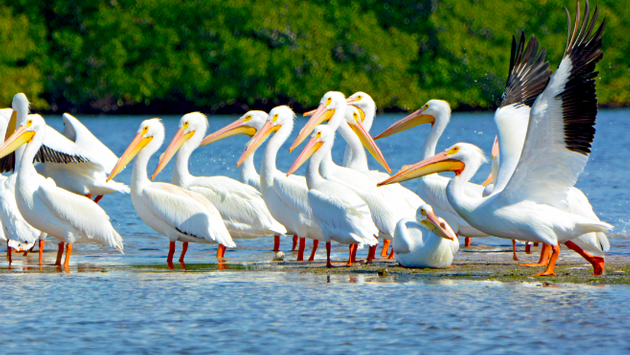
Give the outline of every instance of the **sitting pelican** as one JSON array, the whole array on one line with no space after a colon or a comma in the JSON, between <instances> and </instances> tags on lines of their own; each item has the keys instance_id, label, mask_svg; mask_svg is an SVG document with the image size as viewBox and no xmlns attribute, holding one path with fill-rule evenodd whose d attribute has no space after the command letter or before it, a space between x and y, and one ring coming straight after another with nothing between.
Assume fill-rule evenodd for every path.
<instances>
[{"instance_id":1,"label":"sitting pelican","mask_svg":"<svg viewBox=\"0 0 630 355\"><path fill-rule=\"evenodd\" d=\"M403 218L397 224L395 233L392 244L396 259L403 267L414 268L447 268L451 266L454 256L459 251L459 243L455 234L445 221L434 214L431 206L425 203L417 210L416 219Z\"/></svg>"}]
</instances>

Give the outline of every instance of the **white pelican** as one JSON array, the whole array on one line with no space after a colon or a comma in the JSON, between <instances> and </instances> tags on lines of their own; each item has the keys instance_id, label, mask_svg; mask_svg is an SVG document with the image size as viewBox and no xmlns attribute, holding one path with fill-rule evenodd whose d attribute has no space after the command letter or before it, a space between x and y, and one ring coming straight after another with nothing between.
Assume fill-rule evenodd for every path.
<instances>
[{"instance_id":1,"label":"white pelican","mask_svg":"<svg viewBox=\"0 0 630 355\"><path fill-rule=\"evenodd\" d=\"M419 208L415 219L403 218L397 224L395 235L392 243L392 247L395 253L396 259L402 266L410 268L447 268L451 266L454 256L459 251L459 243L454 232L443 219L436 216L433 211L430 205L424 204Z\"/></svg>"},{"instance_id":2,"label":"white pelican","mask_svg":"<svg viewBox=\"0 0 630 355\"><path fill-rule=\"evenodd\" d=\"M26 147L22 153L21 161L17 163L17 178L15 192L15 196L18 208L25 220L33 227L66 243L66 257L64 263L65 270L69 273L69 261L72 251L72 245L76 243L93 242L114 247L123 253L123 246L122 239L112 226L109 217L101 207L82 196L74 194L56 186L54 181L37 174L32 162L44 142L47 128L45 122L40 115L30 115L0 147L0 157L4 157L26 143Z\"/></svg>"},{"instance_id":3,"label":"white pelican","mask_svg":"<svg viewBox=\"0 0 630 355\"><path fill-rule=\"evenodd\" d=\"M463 183L469 180L485 159L476 147L463 143L456 144L444 152L406 168L392 177L391 182L442 171L456 171L456 176L448 183L447 196L454 209L473 226L489 234L505 238L547 243L552 246L552 254L546 270L536 275L556 275L554 270L560 247L559 243L566 242L587 233L604 233L612 227L609 223L567 212L569 190L575 184L587 161L595 131L594 127L597 111L597 102L595 84L595 65L603 56L601 50L603 29L606 21L593 33L598 13L597 6L589 23L589 7L587 2L585 11L586 15L580 22L578 6L574 30L570 32L562 61L544 90L536 99L530 111L527 133L520 158L516 167L503 189L499 189L502 173L500 169L495 190L490 196L483 198L473 198L465 195ZM505 147L502 143L502 127L499 125L499 143L502 152ZM501 164L505 164L505 159L501 155Z\"/></svg>"},{"instance_id":4,"label":"white pelican","mask_svg":"<svg viewBox=\"0 0 630 355\"><path fill-rule=\"evenodd\" d=\"M116 156L95 137L76 119L69 115L64 116L65 126L64 133L70 137L76 139L76 143L58 132L53 128L47 125L46 134L42 146L35 156L35 161L44 163L37 166L38 171L45 176L55 178L58 186L73 192L90 197L95 194L99 200L102 194L116 191L129 192L127 185L111 181L105 182L106 174L112 169ZM15 96L12 104L13 114L6 133L11 134L16 125L17 116L24 118L29 112L29 103L25 95L21 93ZM0 160L0 170L4 172L13 171L15 167L15 157L13 153Z\"/></svg>"},{"instance_id":5,"label":"white pelican","mask_svg":"<svg viewBox=\"0 0 630 355\"><path fill-rule=\"evenodd\" d=\"M201 141L200 146L206 145L234 135L243 134L249 136L250 138L245 147L251 142L251 138L260 130L266 121L268 116L266 112L258 110L250 110L243 115L236 121L226 126L207 136ZM248 156L239 168L239 180L243 183L250 185L260 192L260 176L256 170L254 163L254 153Z\"/></svg>"},{"instance_id":6,"label":"white pelican","mask_svg":"<svg viewBox=\"0 0 630 355\"><path fill-rule=\"evenodd\" d=\"M384 245L385 253L389 241L393 237L396 224L401 217L413 217L416 210L407 206L404 197L387 189L383 190L377 188L375 181L370 178L369 171L359 171L349 168L339 166L333 162L331 153L329 152L322 159L319 172L325 179L344 185L362 198L369 207L373 220L379 231L379 236L388 241ZM328 127L334 132L338 129L346 141L354 150L359 151L363 149L361 145L363 143L372 154L386 168L387 164L380 150L376 145L371 137L361 125L359 121L351 121L358 126L355 134L346 120L347 103L343 93L332 91L325 94L320 101L320 105L305 126L301 133L308 132L313 125L328 120ZM374 259L375 245L368 253L368 261ZM301 135L295 141L299 143Z\"/></svg>"},{"instance_id":7,"label":"white pelican","mask_svg":"<svg viewBox=\"0 0 630 355\"><path fill-rule=\"evenodd\" d=\"M334 139L334 132L330 127L323 125L314 128L312 137L287 173L288 175L295 171L310 157L310 161L307 166L306 177L309 190L308 195L308 202L312 209L313 215L322 231L323 237L326 242L327 256L327 267L333 267L330 260L331 240L350 245L350 256L347 266L351 265L356 254L356 247L360 248L365 244L370 246L376 245L378 241L375 237L378 233L378 229L374 223L368 206L362 198L344 185L325 179L320 174L319 169L323 159L331 151Z\"/></svg>"},{"instance_id":8,"label":"white pelican","mask_svg":"<svg viewBox=\"0 0 630 355\"><path fill-rule=\"evenodd\" d=\"M419 125L427 123L431 124L431 129L424 142L422 153L422 159L426 159L434 155L438 141L450 121L451 113L450 105L446 101L440 100L430 100L421 108L395 123L374 138L380 139ZM458 235L465 237L465 246L470 246L470 237L487 237L488 235L470 226L464 219L460 217L447 200L445 190L450 178L436 174L424 176L419 179L417 192L420 197L434 208L437 215L445 219ZM471 197L481 197L484 187L473 183L467 183L465 190Z\"/></svg>"},{"instance_id":9,"label":"white pelican","mask_svg":"<svg viewBox=\"0 0 630 355\"><path fill-rule=\"evenodd\" d=\"M236 121L226 126L207 136L200 142L200 147L234 135L243 134L249 136L250 139L245 146L245 150L252 140L251 138L262 128L267 119L268 115L266 112L258 110L250 110L243 115ZM243 183L250 185L260 192L260 176L256 170L254 163L254 152L244 160L239 169L239 180ZM280 235L274 235L274 252L278 252L280 244ZM293 239L293 245L292 250L297 250L298 236L294 234ZM299 177L303 180L303 177Z\"/></svg>"},{"instance_id":10,"label":"white pelican","mask_svg":"<svg viewBox=\"0 0 630 355\"><path fill-rule=\"evenodd\" d=\"M275 132L268 142L264 153L260 172L261 192L269 210L274 218L287 228L288 233L296 235L300 238L300 248L297 261L303 261L304 242L306 237L314 240L313 251L309 260L313 260L315 251L319 241L323 240L322 231L312 216L312 211L308 201L308 188L305 180L288 177L276 168L276 157L279 150L290 134L293 128L295 113L287 106L278 106L271 110L263 127L257 132L237 163L239 167L246 158L256 150L268 136Z\"/></svg>"},{"instance_id":11,"label":"white pelican","mask_svg":"<svg viewBox=\"0 0 630 355\"><path fill-rule=\"evenodd\" d=\"M49 162L38 164L36 168L40 174L54 179L58 186L72 192L90 197L95 196L96 203L106 194L116 192L129 193L129 187L125 184L113 181L106 181L107 175L112 170L118 159L116 155L87 129L80 121L68 113L63 113L64 128L61 134L79 147L82 156L86 157L88 161L78 164L70 164ZM55 130L55 135L60 142L66 142ZM46 132L51 132L51 128Z\"/></svg>"},{"instance_id":12,"label":"white pelican","mask_svg":"<svg viewBox=\"0 0 630 355\"><path fill-rule=\"evenodd\" d=\"M175 250L175 241L183 241L182 252L179 260L182 264L188 247L188 242L205 243L219 243L217 258L222 258L226 247L236 247L229 234L218 210L202 195L168 183L152 182L147 178L147 165L150 157L157 151L164 141L164 127L159 119L149 119L142 122L135 137L121 157L109 176L108 180L116 175L137 155L133 168L131 180L131 196L133 204L138 214L144 222L157 232L169 238L170 242L167 263L172 267L172 261Z\"/></svg>"},{"instance_id":13,"label":"white pelican","mask_svg":"<svg viewBox=\"0 0 630 355\"><path fill-rule=\"evenodd\" d=\"M493 156L499 154L493 161L493 176L498 177L494 184L487 186L484 192L484 196L504 188L515 170L523 149L532 105L545 86L551 74L548 68L548 62L544 62L545 48L537 57L538 43L533 35L525 49L525 36L522 32L518 46L513 37L509 75L505 91L500 105L495 114L495 121L499 129L500 134L493 145ZM589 261L593 266L595 275L602 274L605 265L604 254L609 248L609 243L604 233L588 233L564 244ZM587 197L578 188L572 187L568 190L566 202L557 203L553 206L588 218L599 220L593 211ZM543 246L540 262L528 265L534 266L545 265L548 260L550 248Z\"/></svg>"},{"instance_id":14,"label":"white pelican","mask_svg":"<svg viewBox=\"0 0 630 355\"><path fill-rule=\"evenodd\" d=\"M155 171L151 178L153 180L177 152L171 182L176 185L203 195L217 208L232 238L254 238L271 235L286 234L286 229L272 217L260 193L255 188L225 176L199 177L191 175L188 168L189 157L199 145L205 135L208 125L207 117L199 112L192 112L181 117L178 130L161 158Z\"/></svg>"}]
</instances>

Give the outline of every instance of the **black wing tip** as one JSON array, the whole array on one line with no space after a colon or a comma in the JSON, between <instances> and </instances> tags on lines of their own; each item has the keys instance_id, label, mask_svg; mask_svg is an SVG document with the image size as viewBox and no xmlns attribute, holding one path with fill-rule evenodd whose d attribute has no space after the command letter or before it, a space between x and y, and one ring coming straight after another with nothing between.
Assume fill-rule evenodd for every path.
<instances>
[{"instance_id":1,"label":"black wing tip","mask_svg":"<svg viewBox=\"0 0 630 355\"><path fill-rule=\"evenodd\" d=\"M564 58L570 60L571 68L563 91L555 97L562 101L562 109L564 126L565 144L568 150L588 156L591 151L591 145L594 138L597 112L597 99L595 78L599 75L595 70L596 64L603 58L602 45L602 37L606 22L605 18L593 34L599 11L597 5L591 16L588 1L586 1L583 18L579 17L580 11L579 2L577 2L576 17L572 33L569 19L569 33Z\"/></svg>"},{"instance_id":2,"label":"black wing tip","mask_svg":"<svg viewBox=\"0 0 630 355\"><path fill-rule=\"evenodd\" d=\"M510 63L510 67L505 89L499 107L515 104L527 105L531 107L538 96L542 92L546 86L552 73L549 69L549 62L545 61L546 51L544 47L539 51L539 43L536 37L532 35L527 43L525 32L521 31L520 38L517 44L516 36L513 36Z\"/></svg>"}]
</instances>

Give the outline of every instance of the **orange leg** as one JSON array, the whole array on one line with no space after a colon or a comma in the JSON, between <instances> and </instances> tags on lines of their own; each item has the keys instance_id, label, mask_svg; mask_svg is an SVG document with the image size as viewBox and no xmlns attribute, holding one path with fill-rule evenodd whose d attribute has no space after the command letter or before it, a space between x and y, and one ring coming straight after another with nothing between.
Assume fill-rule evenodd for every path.
<instances>
[{"instance_id":1,"label":"orange leg","mask_svg":"<svg viewBox=\"0 0 630 355\"><path fill-rule=\"evenodd\" d=\"M388 259L394 259L394 253L395 255L393 248L392 249L389 255Z\"/></svg>"},{"instance_id":2,"label":"orange leg","mask_svg":"<svg viewBox=\"0 0 630 355\"><path fill-rule=\"evenodd\" d=\"M354 244L353 253L352 251L351 259L352 263L357 263L356 256L358 249L358 245L356 244Z\"/></svg>"},{"instance_id":3,"label":"orange leg","mask_svg":"<svg viewBox=\"0 0 630 355\"><path fill-rule=\"evenodd\" d=\"M54 265L62 266L61 265L61 261L64 249L64 242L62 242L58 244L58 250L57 257L56 261Z\"/></svg>"},{"instance_id":4,"label":"orange leg","mask_svg":"<svg viewBox=\"0 0 630 355\"><path fill-rule=\"evenodd\" d=\"M97 196L94 200L94 202L98 204L98 203L103 197L103 195L101 195Z\"/></svg>"},{"instance_id":5,"label":"orange leg","mask_svg":"<svg viewBox=\"0 0 630 355\"><path fill-rule=\"evenodd\" d=\"M334 267L333 266L330 259L331 247L331 242L327 242L326 245L327 260L327 264L326 267L330 268Z\"/></svg>"},{"instance_id":6,"label":"orange leg","mask_svg":"<svg viewBox=\"0 0 630 355\"><path fill-rule=\"evenodd\" d=\"M550 245L545 243L543 243L543 245L541 249L541 253L540 258L538 263L525 263L519 264L522 266L543 266L548 264L549 258L552 252L551 249L552 249Z\"/></svg>"},{"instance_id":7,"label":"orange leg","mask_svg":"<svg viewBox=\"0 0 630 355\"><path fill-rule=\"evenodd\" d=\"M304 254L305 248L305 238L299 238L299 247L298 252L297 261L303 261ZM295 237L297 237L296 235Z\"/></svg>"},{"instance_id":8,"label":"orange leg","mask_svg":"<svg viewBox=\"0 0 630 355\"><path fill-rule=\"evenodd\" d=\"M531 244L528 242L526 242L525 251L526 254L530 254L531 252Z\"/></svg>"},{"instance_id":9,"label":"orange leg","mask_svg":"<svg viewBox=\"0 0 630 355\"><path fill-rule=\"evenodd\" d=\"M518 261L518 258L516 252L516 240L514 239L512 239L513 251L513 260Z\"/></svg>"},{"instance_id":10,"label":"orange leg","mask_svg":"<svg viewBox=\"0 0 630 355\"><path fill-rule=\"evenodd\" d=\"M12 252L11 247L9 247L8 243L8 239L7 241L7 254L8 264L11 265L12 261Z\"/></svg>"},{"instance_id":11,"label":"orange leg","mask_svg":"<svg viewBox=\"0 0 630 355\"><path fill-rule=\"evenodd\" d=\"M224 258L225 253L226 249L226 246L219 244L219 246L217 252L217 258Z\"/></svg>"},{"instance_id":12,"label":"orange leg","mask_svg":"<svg viewBox=\"0 0 630 355\"><path fill-rule=\"evenodd\" d=\"M68 243L66 246L66 255L63 267L68 274L69 272L69 262L73 247L72 248L72 244Z\"/></svg>"},{"instance_id":13,"label":"orange leg","mask_svg":"<svg viewBox=\"0 0 630 355\"><path fill-rule=\"evenodd\" d=\"M29 250L25 250L23 254L23 255L25 258L28 254Z\"/></svg>"},{"instance_id":14,"label":"orange leg","mask_svg":"<svg viewBox=\"0 0 630 355\"><path fill-rule=\"evenodd\" d=\"M471 242L471 238L469 237L465 237L465 247L470 247Z\"/></svg>"},{"instance_id":15,"label":"orange leg","mask_svg":"<svg viewBox=\"0 0 630 355\"><path fill-rule=\"evenodd\" d=\"M381 257L386 257L388 252L391 241L392 240L386 239L384 239L383 242L383 248L381 253Z\"/></svg>"},{"instance_id":16,"label":"orange leg","mask_svg":"<svg viewBox=\"0 0 630 355\"><path fill-rule=\"evenodd\" d=\"M366 261L367 262L372 262L375 258L375 254L377 246L370 246L368 249L368 255Z\"/></svg>"},{"instance_id":17,"label":"orange leg","mask_svg":"<svg viewBox=\"0 0 630 355\"><path fill-rule=\"evenodd\" d=\"M548 264L546 270L540 273L532 275L530 276L555 276L555 264L559 255L560 247L559 243L558 245L550 246L550 249L552 249L552 253Z\"/></svg>"},{"instance_id":18,"label":"orange leg","mask_svg":"<svg viewBox=\"0 0 630 355\"><path fill-rule=\"evenodd\" d=\"M298 242L298 237L299 236L295 235L294 234L293 239L292 251L296 251L297 250Z\"/></svg>"},{"instance_id":19,"label":"orange leg","mask_svg":"<svg viewBox=\"0 0 630 355\"><path fill-rule=\"evenodd\" d=\"M43 265L43 249L44 251L45 240L41 239L39 241L39 265Z\"/></svg>"},{"instance_id":20,"label":"orange leg","mask_svg":"<svg viewBox=\"0 0 630 355\"><path fill-rule=\"evenodd\" d=\"M85 195L87 198L91 199L92 198L92 194L90 193L89 193Z\"/></svg>"},{"instance_id":21,"label":"orange leg","mask_svg":"<svg viewBox=\"0 0 630 355\"><path fill-rule=\"evenodd\" d=\"M315 239L313 241L313 248L310 256L308 260L309 261L314 261L314 258L316 253L317 247L318 249L319 240Z\"/></svg>"},{"instance_id":22,"label":"orange leg","mask_svg":"<svg viewBox=\"0 0 630 355\"><path fill-rule=\"evenodd\" d=\"M350 244L349 247L349 258L347 263L346 266L351 266L352 264L352 257L354 252L355 254L356 246L355 244Z\"/></svg>"},{"instance_id":23,"label":"orange leg","mask_svg":"<svg viewBox=\"0 0 630 355\"><path fill-rule=\"evenodd\" d=\"M169 246L169 251L167 259L167 263L169 267L169 268L173 268L173 259L175 251L175 243L174 241L170 241Z\"/></svg>"},{"instance_id":24,"label":"orange leg","mask_svg":"<svg viewBox=\"0 0 630 355\"><path fill-rule=\"evenodd\" d=\"M182 245L182 251L179 260L180 263L183 263L185 255L187 251L188 247L188 242L183 242Z\"/></svg>"},{"instance_id":25,"label":"orange leg","mask_svg":"<svg viewBox=\"0 0 630 355\"><path fill-rule=\"evenodd\" d=\"M540 245L538 244L540 243L537 242L533 243L533 245L534 247L538 247Z\"/></svg>"},{"instance_id":26,"label":"orange leg","mask_svg":"<svg viewBox=\"0 0 630 355\"><path fill-rule=\"evenodd\" d=\"M605 258L598 256L594 256L586 252L574 243L570 241L564 243L566 246L580 255L590 263L593 267L594 272L593 275L602 275L605 267Z\"/></svg>"},{"instance_id":27,"label":"orange leg","mask_svg":"<svg viewBox=\"0 0 630 355\"><path fill-rule=\"evenodd\" d=\"M274 238L274 247L273 251L276 252L280 251L279 250L280 244L280 237L279 235L275 235Z\"/></svg>"}]
</instances>

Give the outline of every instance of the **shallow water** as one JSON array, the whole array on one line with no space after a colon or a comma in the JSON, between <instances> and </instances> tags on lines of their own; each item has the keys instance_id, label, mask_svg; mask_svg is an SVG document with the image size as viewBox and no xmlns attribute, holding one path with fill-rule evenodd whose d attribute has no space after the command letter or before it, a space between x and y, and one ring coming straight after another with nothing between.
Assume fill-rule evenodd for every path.
<instances>
[{"instance_id":1,"label":"shallow water","mask_svg":"<svg viewBox=\"0 0 630 355\"><path fill-rule=\"evenodd\" d=\"M164 270L168 241L140 221L128 195L106 195L100 203L125 241L125 256L98 245L76 245L69 275L46 266L43 273L22 271L36 262L36 255L15 258L13 273L0 274L3 286L1 308L6 316L2 331L3 353L105 352L110 353L205 353L224 352L291 353L301 350L317 353L377 353L394 349L412 352L447 351L497 353L509 352L526 353L589 352L627 352L629 348L623 336L630 325L627 309L621 307L630 294L628 286L595 287L576 285L543 288L541 283L518 284L472 281L423 281L404 276L379 277L357 273L352 275L324 275L262 271L226 271L182 272L178 267L171 272ZM577 185L587 194L601 219L614 224L611 253L629 254L628 212L630 193L625 184L630 168L614 158L630 155L625 132L630 131L630 110L602 110L598 118L597 133L591 158ZM191 158L190 169L193 174L238 176L235 164L247 139L243 136L226 139L196 151ZM475 143L489 153L496 131L491 113L456 113L438 146L439 151L459 141ZM119 156L131 141L143 117L77 117ZM419 160L419 150L429 129L422 126L377 142L393 170ZM230 268L271 260L271 238L236 241L240 248L226 253ZM186 259L190 270L197 264L215 263L216 246L191 244ZM399 115L380 115L371 132L376 135L403 116ZM298 154L287 154L288 146L279 153L278 167L286 171ZM210 117L211 132L235 120L235 116ZM170 141L180 117L162 117ZM46 262L51 262L56 246L51 239L46 246ZM335 245L333 258L343 260L348 248ZM128 183L132 172L129 166L115 180ZM170 181L172 163L155 180ZM474 180L482 182L491 169L487 163ZM61 131L60 117L47 117L48 124ZM487 238L479 243L508 245L509 241ZM340 162L344 144L336 144L334 159ZM152 158L149 167L154 170L160 152ZM293 137L306 120L299 118ZM290 248L290 239L284 239L282 250ZM377 162L370 160L371 168L378 169ZM416 182L405 183L414 191ZM318 259L326 257L321 247ZM256 160L260 161L262 146Z\"/></svg>"}]
</instances>

